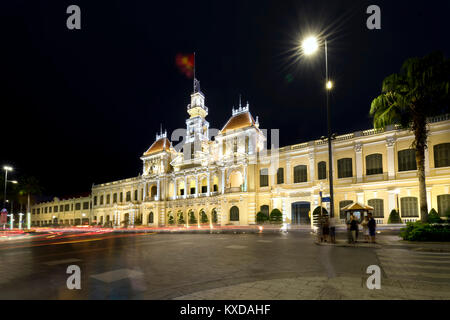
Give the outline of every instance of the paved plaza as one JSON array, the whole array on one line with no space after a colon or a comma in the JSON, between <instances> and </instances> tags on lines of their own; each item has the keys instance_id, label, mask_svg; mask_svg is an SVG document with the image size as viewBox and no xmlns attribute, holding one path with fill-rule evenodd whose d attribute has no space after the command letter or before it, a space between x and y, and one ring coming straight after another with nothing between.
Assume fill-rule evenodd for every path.
<instances>
[{"instance_id":1,"label":"paved plaza","mask_svg":"<svg viewBox=\"0 0 450 320\"><path fill-rule=\"evenodd\" d=\"M397 236L398 231L382 231L376 244L346 245L344 232L339 234L337 245L317 244L314 237L309 230L297 230L290 232L245 233L242 229L238 232L190 233L140 233L65 234L49 233L43 236L21 237L16 240L0 241L0 299L215 299L236 300L241 299L260 300L285 299L290 300L325 299L450 299L450 246L446 244L413 244L400 241ZM66 272L68 265L78 265L81 271L81 290L69 290L65 284L69 276ZM366 285L367 269L372 264L381 268L381 289L369 290Z\"/></svg>"}]
</instances>

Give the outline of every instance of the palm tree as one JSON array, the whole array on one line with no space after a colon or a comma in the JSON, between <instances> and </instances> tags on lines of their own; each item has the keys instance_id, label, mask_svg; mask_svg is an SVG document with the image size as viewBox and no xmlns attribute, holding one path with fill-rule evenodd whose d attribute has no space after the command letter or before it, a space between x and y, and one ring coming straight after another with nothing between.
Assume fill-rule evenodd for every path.
<instances>
[{"instance_id":1,"label":"palm tree","mask_svg":"<svg viewBox=\"0 0 450 320\"><path fill-rule=\"evenodd\" d=\"M27 197L27 213L31 212L30 211L31 201L31 195L37 195L41 193L42 189L37 178L36 178L32 176L28 176L22 179L21 179L19 187L19 195L22 196L26 195Z\"/></svg>"},{"instance_id":2,"label":"palm tree","mask_svg":"<svg viewBox=\"0 0 450 320\"><path fill-rule=\"evenodd\" d=\"M412 146L415 150L419 182L420 218L424 223L427 219L427 208L425 174L425 150L427 146L427 117L448 113L449 107L450 63L440 52L434 52L422 58L409 58L403 63L400 73L391 75L385 78L382 84L382 93L372 101L370 113L373 119L374 128L381 128L393 124L399 124L413 132L415 139Z\"/></svg>"}]
</instances>

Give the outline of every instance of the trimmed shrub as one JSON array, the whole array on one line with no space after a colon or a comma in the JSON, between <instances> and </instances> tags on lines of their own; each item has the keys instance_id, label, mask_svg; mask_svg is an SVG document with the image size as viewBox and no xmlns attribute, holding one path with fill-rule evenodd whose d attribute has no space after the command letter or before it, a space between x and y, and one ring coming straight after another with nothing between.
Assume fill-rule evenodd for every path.
<instances>
[{"instance_id":1,"label":"trimmed shrub","mask_svg":"<svg viewBox=\"0 0 450 320\"><path fill-rule=\"evenodd\" d=\"M215 211L213 211L212 216L212 221L213 223L217 223L218 219L217 216L217 212Z\"/></svg>"},{"instance_id":2,"label":"trimmed shrub","mask_svg":"<svg viewBox=\"0 0 450 320\"><path fill-rule=\"evenodd\" d=\"M265 213L260 211L260 212L257 213L256 218L257 222L260 223L264 223L264 222L269 220L269 216Z\"/></svg>"},{"instance_id":3,"label":"trimmed shrub","mask_svg":"<svg viewBox=\"0 0 450 320\"><path fill-rule=\"evenodd\" d=\"M393 209L390 213L388 220L388 224L395 224L402 223L402 221L399 214L397 210Z\"/></svg>"},{"instance_id":4,"label":"trimmed shrub","mask_svg":"<svg viewBox=\"0 0 450 320\"><path fill-rule=\"evenodd\" d=\"M168 221L168 223L172 225L173 223L174 225L174 217L171 215L170 214Z\"/></svg>"},{"instance_id":5,"label":"trimmed shrub","mask_svg":"<svg viewBox=\"0 0 450 320\"><path fill-rule=\"evenodd\" d=\"M279 209L275 208L271 211L270 216L270 221L273 222L282 222L282 213Z\"/></svg>"},{"instance_id":6,"label":"trimmed shrub","mask_svg":"<svg viewBox=\"0 0 450 320\"><path fill-rule=\"evenodd\" d=\"M441 223L442 221L439 215L434 208L432 208L429 213L427 218L427 222L432 223Z\"/></svg>"},{"instance_id":7,"label":"trimmed shrub","mask_svg":"<svg viewBox=\"0 0 450 320\"><path fill-rule=\"evenodd\" d=\"M185 224L185 222L184 218L183 213L180 213L178 219L178 224Z\"/></svg>"},{"instance_id":8,"label":"trimmed shrub","mask_svg":"<svg viewBox=\"0 0 450 320\"><path fill-rule=\"evenodd\" d=\"M420 221L415 222L408 222L406 228L402 228L400 235L404 240L415 241L450 241L450 225L446 224L435 224L423 223Z\"/></svg>"}]
</instances>

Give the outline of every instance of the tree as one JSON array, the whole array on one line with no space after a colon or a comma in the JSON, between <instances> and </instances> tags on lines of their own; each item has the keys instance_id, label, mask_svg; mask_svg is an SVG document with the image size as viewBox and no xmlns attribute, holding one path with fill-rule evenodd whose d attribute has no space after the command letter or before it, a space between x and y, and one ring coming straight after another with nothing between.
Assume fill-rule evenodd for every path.
<instances>
[{"instance_id":1,"label":"tree","mask_svg":"<svg viewBox=\"0 0 450 320\"><path fill-rule=\"evenodd\" d=\"M428 218L428 222L431 223L438 223L442 222L441 219L441 218L434 208L432 208L429 213Z\"/></svg>"},{"instance_id":2,"label":"tree","mask_svg":"<svg viewBox=\"0 0 450 320\"><path fill-rule=\"evenodd\" d=\"M208 222L208 218L205 212L203 211L201 211L200 215L201 223L206 223Z\"/></svg>"},{"instance_id":3,"label":"tree","mask_svg":"<svg viewBox=\"0 0 450 320\"><path fill-rule=\"evenodd\" d=\"M427 117L448 113L449 108L450 62L439 52L434 52L422 58L409 58L403 64L398 74L393 74L385 78L382 83L382 93L371 102L370 114L373 118L374 128L382 128L388 125L398 124L413 131L415 139L412 146L415 151L419 183L420 219L425 222L427 218L427 208L425 174L425 150L427 146Z\"/></svg>"}]
</instances>

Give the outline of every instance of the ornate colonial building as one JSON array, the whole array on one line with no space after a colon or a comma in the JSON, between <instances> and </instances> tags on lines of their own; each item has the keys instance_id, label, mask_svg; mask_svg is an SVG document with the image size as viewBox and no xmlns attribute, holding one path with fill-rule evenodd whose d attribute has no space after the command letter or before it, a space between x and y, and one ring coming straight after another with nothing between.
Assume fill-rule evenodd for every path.
<instances>
[{"instance_id":1,"label":"ornate colonial building","mask_svg":"<svg viewBox=\"0 0 450 320\"><path fill-rule=\"evenodd\" d=\"M259 127L258 118L253 118L248 104L233 110L230 118L214 138L210 138L205 98L197 81L187 109L186 133L182 150L176 151L164 131L156 135L156 139L141 157L143 164L142 174L137 177L92 186L92 207L89 211L90 220L101 225L140 224L148 226L165 226L174 224L195 225L202 223L248 225L256 223L256 214L260 211L268 213L276 207L282 212L284 222L290 224L312 224L310 212L320 205L319 193L328 194L328 154L326 141L316 140L280 148L267 149L265 136ZM342 216L341 208L352 202L364 203L374 207L374 214L379 223L386 223L391 209L399 209L403 221L413 221L419 217L418 184L415 155L411 148L413 137L410 131L394 126L384 129L373 129L337 136L333 143L333 161L336 215ZM428 209L434 208L443 216L450 208L450 119L449 115L429 120L430 133L426 155L426 170ZM50 219L33 213L32 220L36 225ZM40 204L34 208L42 208L53 204Z\"/></svg>"}]
</instances>

